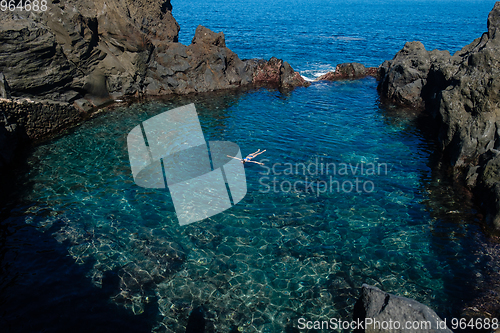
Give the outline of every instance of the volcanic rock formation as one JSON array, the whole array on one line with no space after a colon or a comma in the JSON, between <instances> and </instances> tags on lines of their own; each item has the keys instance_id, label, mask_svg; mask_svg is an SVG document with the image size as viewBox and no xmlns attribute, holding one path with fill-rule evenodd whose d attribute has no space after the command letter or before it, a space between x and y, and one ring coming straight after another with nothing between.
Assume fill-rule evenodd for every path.
<instances>
[{"instance_id":1,"label":"volcanic rock formation","mask_svg":"<svg viewBox=\"0 0 500 333\"><path fill-rule=\"evenodd\" d=\"M316 81L327 80L331 81L360 79L369 76L378 77L378 68L374 67L370 67L366 68L363 64L357 63L343 63L337 65L335 71L329 72L319 77Z\"/></svg>"},{"instance_id":2,"label":"volcanic rock formation","mask_svg":"<svg viewBox=\"0 0 500 333\"><path fill-rule=\"evenodd\" d=\"M486 221L497 229L500 229L500 127L500 32L500 2L497 2L488 17L488 31L452 56L446 51L427 51L420 42L407 43L402 50L397 53L393 60L384 62L381 67L378 89L383 99L399 104L424 108L431 114L438 129L438 136L441 148L445 156L471 189L476 193L487 214Z\"/></svg>"},{"instance_id":3,"label":"volcanic rock formation","mask_svg":"<svg viewBox=\"0 0 500 333\"><path fill-rule=\"evenodd\" d=\"M110 95L159 94L202 92L237 87L252 83L260 67L253 61L243 61L234 53L226 47L223 33L215 33L199 25L191 45L187 46L177 43L179 27L172 15L170 1L155 0L149 1L96 0L91 2L81 1L51 1L45 11L6 11L0 13L0 69L9 84L13 97L41 97L57 101L72 102L84 96L98 102ZM279 67L279 79L277 83L283 86L305 85L306 81L300 80L288 64L282 62Z\"/></svg>"}]
</instances>

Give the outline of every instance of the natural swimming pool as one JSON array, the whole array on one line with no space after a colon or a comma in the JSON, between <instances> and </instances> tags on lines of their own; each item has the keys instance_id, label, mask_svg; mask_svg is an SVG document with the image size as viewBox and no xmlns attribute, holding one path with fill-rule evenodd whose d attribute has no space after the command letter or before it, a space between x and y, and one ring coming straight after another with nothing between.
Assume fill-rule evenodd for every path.
<instances>
[{"instance_id":1,"label":"natural swimming pool","mask_svg":"<svg viewBox=\"0 0 500 333\"><path fill-rule=\"evenodd\" d=\"M464 236L478 228L465 225L454 227L452 238L444 228L443 221L433 216L429 193L437 180L433 177L429 159L435 145L416 126L414 117L392 114L378 104L375 79L317 84L287 93L264 89L244 93L197 96L168 101L152 101L116 107L83 124L68 134L36 147L28 160L29 172L25 177L22 203L17 209L17 217L60 242L75 263L83 267L85 276L95 287L110 289L110 300L137 315L146 311L154 315L158 329L180 330L192 307L205 304L218 331L234 326L257 331L278 331L300 316L317 320L349 316L361 283L368 283L398 294L414 298L432 306L440 313L450 314L463 295L456 294L465 281L472 282L485 271L474 250L476 243ZM126 142L127 133L141 121L188 102L195 102L206 140L232 141L239 145L244 155L259 148L267 150L261 159L266 165L246 165L247 195L241 202L225 212L184 227L179 226L169 192L163 189L144 189L134 184L130 170ZM454 212L460 217L472 216L471 210Z\"/></svg>"},{"instance_id":2,"label":"natural swimming pool","mask_svg":"<svg viewBox=\"0 0 500 333\"><path fill-rule=\"evenodd\" d=\"M233 326L248 331L280 332L303 316L309 320L325 320L332 317L349 318L361 283L370 283L392 293L409 296L434 308L441 316L457 316L456 311L489 276L489 256L479 247L480 228L474 224L475 212L455 195L453 188L434 166L435 142L416 124L414 115L379 104L375 79L318 84L288 92L264 89L244 92L229 92L118 105L60 137L35 147L19 180L18 203L2 216L2 303L6 313L0 321L7 330L24 331L98 328L108 331L181 331L192 306L206 304L209 322L216 330L227 331ZM458 49L485 31L485 17L492 6L487 1L471 2L476 10L470 10L468 2L412 2L353 2L326 3L318 0L302 7L299 2L290 2L273 17L270 3L250 2L251 11L236 1L225 7L215 2L219 12L198 10L202 2L174 4L174 14L181 26L181 41L189 42L188 31L200 23L227 34L227 45L243 57L284 57L309 80L345 61L359 61L373 66L392 56L408 38L422 40L426 46ZM140 122L170 109L193 102L196 106L206 140L224 140L238 143L244 155L265 148L266 167L246 165L248 193L240 203L220 215L185 227L179 227L168 191L137 188L131 176L126 144L127 133ZM330 172L317 172L322 163ZM287 163L298 167L290 173ZM373 164L375 172L367 172Z\"/></svg>"}]
</instances>

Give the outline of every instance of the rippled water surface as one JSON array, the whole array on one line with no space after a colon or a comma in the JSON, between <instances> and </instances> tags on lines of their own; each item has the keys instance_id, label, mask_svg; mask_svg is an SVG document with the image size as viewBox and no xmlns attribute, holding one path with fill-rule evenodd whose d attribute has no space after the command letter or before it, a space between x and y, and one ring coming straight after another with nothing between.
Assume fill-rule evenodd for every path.
<instances>
[{"instance_id":1,"label":"rippled water surface","mask_svg":"<svg viewBox=\"0 0 500 333\"><path fill-rule=\"evenodd\" d=\"M435 144L417 129L413 114L379 106L374 78L352 82L318 83L289 92L263 89L244 92L230 92L116 106L61 137L36 147L28 158L27 172L20 176L20 200L3 221L1 299L3 327L12 332L45 331L49 332L86 331L182 332L192 308L204 304L207 311L207 325L212 331L281 332L287 327L296 326L298 317L324 321L334 317L348 319L362 283L373 284L387 291L411 297L433 307L441 316L453 316L468 294L461 291L483 280L489 268L476 246L477 227L462 222L473 218L473 211L448 197L452 190L439 182L430 167ZM492 2L434 2L436 9L427 2L362 2L292 1L285 4L260 1L205 4L200 1L178 4L173 0L174 14L184 31L195 28L197 22L226 33L228 45L243 57L283 57L310 78L340 62L356 60L373 66L390 57L409 39L420 39L431 46L454 50L482 33ZM145 189L134 185L130 170L126 142L127 133L139 123L162 112L190 103L195 103L206 140L224 140L238 143L244 155L265 148L260 158L267 166L246 165L248 193L240 203L220 214L184 227L179 227L168 190ZM471 26L456 32L459 15ZM190 40L189 33L181 32L181 42ZM330 164L329 172L313 171ZM435 191L445 202L436 202Z\"/></svg>"}]
</instances>

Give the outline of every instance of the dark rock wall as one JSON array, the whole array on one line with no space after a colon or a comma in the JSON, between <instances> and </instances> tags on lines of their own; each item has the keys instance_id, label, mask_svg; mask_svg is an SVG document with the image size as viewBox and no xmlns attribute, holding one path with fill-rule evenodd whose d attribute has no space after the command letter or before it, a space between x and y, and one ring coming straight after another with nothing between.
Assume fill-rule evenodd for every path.
<instances>
[{"instance_id":1,"label":"dark rock wall","mask_svg":"<svg viewBox=\"0 0 500 333\"><path fill-rule=\"evenodd\" d=\"M442 151L460 176L477 195L487 214L487 222L500 230L500 179L495 172L491 171L496 162L500 147L500 36L497 32L500 27L500 2L497 2L488 17L488 31L452 56L445 51L427 51L420 42L407 43L402 50L397 53L393 60L384 62L380 70L381 79L378 88L382 98L398 104L407 105L426 109L434 118Z\"/></svg>"},{"instance_id":2,"label":"dark rock wall","mask_svg":"<svg viewBox=\"0 0 500 333\"><path fill-rule=\"evenodd\" d=\"M6 116L7 125L14 124L31 140L40 140L59 130L63 129L68 125L80 120L82 113L72 106L65 103L46 101L33 102L31 101L16 101L2 100L0 104L1 113Z\"/></svg>"},{"instance_id":3,"label":"dark rock wall","mask_svg":"<svg viewBox=\"0 0 500 333\"><path fill-rule=\"evenodd\" d=\"M199 25L191 44L187 46L177 43L179 27L172 15L170 1L157 0L145 1L97 0L93 1L49 1L48 10L34 14L24 11L0 12L0 69L9 84L14 97L36 97L67 102L72 102L84 96L98 104L100 100L112 96L142 94L180 94L211 91L236 87L253 83L256 69L252 64L242 60L226 46L223 33L215 33ZM305 81L288 66L281 74L283 85L307 85Z\"/></svg>"},{"instance_id":4,"label":"dark rock wall","mask_svg":"<svg viewBox=\"0 0 500 333\"><path fill-rule=\"evenodd\" d=\"M146 64L156 44L177 42L179 28L169 9L171 2L158 0L148 1L98 1L49 1L48 8L45 12L32 13L24 11L0 12L0 68L10 85L13 96L43 96L43 98L68 102L87 94L102 96L107 95L107 91L97 91L104 89L117 94L130 94L139 90L147 68Z\"/></svg>"},{"instance_id":5,"label":"dark rock wall","mask_svg":"<svg viewBox=\"0 0 500 333\"><path fill-rule=\"evenodd\" d=\"M385 61L381 66L379 70L380 74L380 80L378 88L383 97L395 103L406 106L421 108L425 108L425 97L423 91L423 87L427 85L427 79L430 70L435 64L450 61L450 56L448 51L427 51L422 43L418 42L408 42L395 56L392 61Z\"/></svg>"},{"instance_id":6,"label":"dark rock wall","mask_svg":"<svg viewBox=\"0 0 500 333\"><path fill-rule=\"evenodd\" d=\"M39 101L37 102L25 100L21 101L16 101L5 99L0 99L0 167L6 166L12 158L16 148L20 143L45 138L54 133L59 131L81 119L82 113L71 105L66 103L47 101Z\"/></svg>"}]
</instances>

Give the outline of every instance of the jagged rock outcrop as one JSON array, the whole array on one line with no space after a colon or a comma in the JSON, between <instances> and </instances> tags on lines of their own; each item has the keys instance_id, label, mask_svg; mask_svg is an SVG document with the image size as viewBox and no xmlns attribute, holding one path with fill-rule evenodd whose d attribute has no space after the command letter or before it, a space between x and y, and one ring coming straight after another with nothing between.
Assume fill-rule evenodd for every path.
<instances>
[{"instance_id":1,"label":"jagged rock outcrop","mask_svg":"<svg viewBox=\"0 0 500 333\"><path fill-rule=\"evenodd\" d=\"M487 214L487 222L500 230L500 180L496 173L491 171L495 163L500 147L500 36L497 32L500 27L500 3L497 2L488 17L488 31L452 56L445 51L427 51L420 42L407 43L403 49L390 61L386 61L381 67L381 78L378 88L383 99L400 104L424 108L432 115L438 128L438 135L441 148L445 156L475 192Z\"/></svg>"},{"instance_id":2,"label":"jagged rock outcrop","mask_svg":"<svg viewBox=\"0 0 500 333\"><path fill-rule=\"evenodd\" d=\"M421 42L407 42L401 51L399 51L391 61L385 61L380 68L380 75L381 79L378 86L379 91L383 97L395 103L406 106L411 106L421 108L425 107L423 92L423 88L427 83L427 79L430 70L435 64L448 62L451 58L448 51L441 51L435 50L428 52Z\"/></svg>"},{"instance_id":3,"label":"jagged rock outcrop","mask_svg":"<svg viewBox=\"0 0 500 333\"><path fill-rule=\"evenodd\" d=\"M382 332L432 332L453 333L447 327L445 322L430 308L414 300L407 298L390 294L383 291L373 286L363 284L361 290L361 294L354 307L353 316L354 321L364 323L371 323L371 325L366 325L358 328L355 332L365 332L369 333ZM422 327L428 323L432 326L430 327ZM411 326L417 324L416 326Z\"/></svg>"},{"instance_id":4,"label":"jagged rock outcrop","mask_svg":"<svg viewBox=\"0 0 500 333\"><path fill-rule=\"evenodd\" d=\"M223 33L215 33L199 25L191 44L187 46L177 43L179 27L171 13L172 7L169 0L135 1L97 0L92 2L82 1L49 1L47 10L36 14L24 11L10 11L0 12L0 69L9 83L14 97L37 97L70 103L84 96L97 104L116 95L188 93L209 91L237 87L253 83L258 69L252 61L243 61L226 46ZM280 85L303 85L308 84L284 62L280 71Z\"/></svg>"},{"instance_id":5,"label":"jagged rock outcrop","mask_svg":"<svg viewBox=\"0 0 500 333\"><path fill-rule=\"evenodd\" d=\"M374 67L366 67L362 64L358 63L343 63L337 65L335 71L329 72L317 78L316 81L327 80L331 81L360 79L369 76L378 77L378 68Z\"/></svg>"},{"instance_id":6,"label":"jagged rock outcrop","mask_svg":"<svg viewBox=\"0 0 500 333\"><path fill-rule=\"evenodd\" d=\"M173 93L182 94L197 92L203 92L240 87L252 84L259 85L271 85L281 87L307 86L309 83L302 78L299 73L295 72L288 63L274 57L267 61L260 59L240 60L238 56L225 46L225 38L222 32L216 33L202 26L198 26L191 44L187 46L177 43L172 43L157 47L153 53L153 59L149 65L144 83L146 93L150 95L160 95Z\"/></svg>"},{"instance_id":7,"label":"jagged rock outcrop","mask_svg":"<svg viewBox=\"0 0 500 333\"><path fill-rule=\"evenodd\" d=\"M106 97L108 93L127 94L140 90L147 62L155 45L163 43L176 42L179 28L171 13L170 1L131 1L98 1L91 2L73 1L49 1L47 11L35 13L28 11L8 11L0 13L0 68L10 85L13 97L42 97L46 99L69 102L85 95Z\"/></svg>"},{"instance_id":8,"label":"jagged rock outcrop","mask_svg":"<svg viewBox=\"0 0 500 333\"><path fill-rule=\"evenodd\" d=\"M273 57L268 61L260 59L251 59L246 61L247 65L252 73L252 83L259 85L266 85L277 86L285 88L289 88L299 86L309 86L310 84L297 72L295 72L289 64L283 60Z\"/></svg>"},{"instance_id":9,"label":"jagged rock outcrop","mask_svg":"<svg viewBox=\"0 0 500 333\"><path fill-rule=\"evenodd\" d=\"M226 47L224 33L216 33L202 26L198 26L191 44L187 46L177 43L165 44L156 48L153 54L153 61L149 64L145 81L146 90L148 94L168 94L172 93L181 94L196 92L203 92L238 87L252 82L252 75L246 69L246 65L236 54Z\"/></svg>"}]
</instances>

